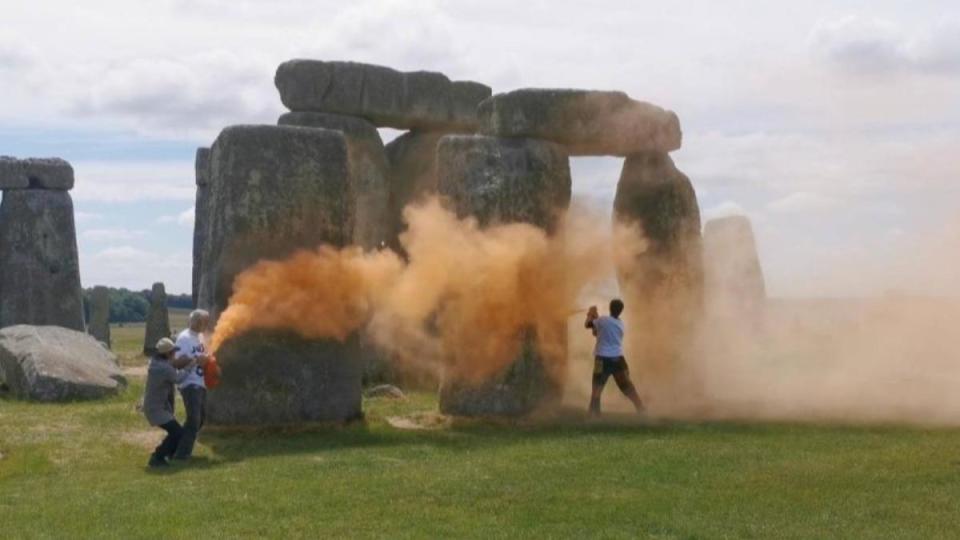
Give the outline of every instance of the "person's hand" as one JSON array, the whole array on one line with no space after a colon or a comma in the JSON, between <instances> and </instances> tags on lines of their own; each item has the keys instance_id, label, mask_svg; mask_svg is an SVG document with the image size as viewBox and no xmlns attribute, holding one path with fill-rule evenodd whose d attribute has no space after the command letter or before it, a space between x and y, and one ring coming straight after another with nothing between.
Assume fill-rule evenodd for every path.
<instances>
[{"instance_id":1,"label":"person's hand","mask_svg":"<svg viewBox=\"0 0 960 540\"><path fill-rule=\"evenodd\" d=\"M208 362L210 357L206 354L204 353L200 353L202 354L197 355L196 359L195 359L199 366L204 367Z\"/></svg>"},{"instance_id":2,"label":"person's hand","mask_svg":"<svg viewBox=\"0 0 960 540\"><path fill-rule=\"evenodd\" d=\"M591 306L588 311L587 316L588 320L594 320L598 318L599 318L599 316L598 311L596 306Z\"/></svg>"}]
</instances>

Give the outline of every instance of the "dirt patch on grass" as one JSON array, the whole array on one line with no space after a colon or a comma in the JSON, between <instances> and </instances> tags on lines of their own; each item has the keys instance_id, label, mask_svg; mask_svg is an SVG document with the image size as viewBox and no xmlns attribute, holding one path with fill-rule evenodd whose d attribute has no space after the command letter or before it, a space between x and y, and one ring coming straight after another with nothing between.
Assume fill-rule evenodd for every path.
<instances>
[{"instance_id":1,"label":"dirt patch on grass","mask_svg":"<svg viewBox=\"0 0 960 540\"><path fill-rule=\"evenodd\" d=\"M129 378L145 378L147 373L148 366L144 365L140 365L136 366L131 366L123 367L122 371L125 376Z\"/></svg>"},{"instance_id":2,"label":"dirt patch on grass","mask_svg":"<svg viewBox=\"0 0 960 540\"><path fill-rule=\"evenodd\" d=\"M123 442L130 445L148 450L155 448L162 438L162 433L157 430L137 430L124 432L120 437Z\"/></svg>"},{"instance_id":3,"label":"dirt patch on grass","mask_svg":"<svg viewBox=\"0 0 960 540\"><path fill-rule=\"evenodd\" d=\"M402 416L390 416L385 418L386 422L391 426L398 429L413 430L435 430L448 429L452 424L452 418L434 411L425 411Z\"/></svg>"}]
</instances>

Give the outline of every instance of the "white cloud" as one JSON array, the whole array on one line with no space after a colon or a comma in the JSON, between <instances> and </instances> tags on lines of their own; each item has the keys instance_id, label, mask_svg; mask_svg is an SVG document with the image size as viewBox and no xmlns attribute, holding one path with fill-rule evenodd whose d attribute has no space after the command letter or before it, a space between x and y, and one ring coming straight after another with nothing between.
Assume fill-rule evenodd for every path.
<instances>
[{"instance_id":1,"label":"white cloud","mask_svg":"<svg viewBox=\"0 0 960 540\"><path fill-rule=\"evenodd\" d=\"M847 16L842 18L822 21L816 25L811 34L810 43L815 52L841 70L858 75L887 75L903 71L923 72L941 74L960 74L960 21L946 19L915 33L907 33L896 23L884 19L853 16Z\"/></svg>"},{"instance_id":2,"label":"white cloud","mask_svg":"<svg viewBox=\"0 0 960 540\"><path fill-rule=\"evenodd\" d=\"M125 287L135 290L149 288L153 282L164 282L169 293L182 293L190 291L190 280L192 264L192 256L187 252L164 253L133 247L129 245L119 245L109 247L89 255L80 257L82 279L85 287L97 284L106 284L117 287Z\"/></svg>"},{"instance_id":3,"label":"white cloud","mask_svg":"<svg viewBox=\"0 0 960 540\"><path fill-rule=\"evenodd\" d=\"M159 224L176 224L183 227L192 227L194 223L195 212L193 206L175 215L165 215L160 217L155 221Z\"/></svg>"},{"instance_id":4,"label":"white cloud","mask_svg":"<svg viewBox=\"0 0 960 540\"><path fill-rule=\"evenodd\" d=\"M190 161L176 162L164 161L77 161L73 163L76 177L75 187L72 192L75 199L82 201L125 202L143 200L166 201L194 201L196 192L194 162Z\"/></svg>"},{"instance_id":5,"label":"white cloud","mask_svg":"<svg viewBox=\"0 0 960 540\"><path fill-rule=\"evenodd\" d=\"M92 241L104 241L108 242L123 241L127 241L143 237L146 231L141 230L134 230L122 228L105 228L103 229L92 229L84 230L81 234L81 238Z\"/></svg>"},{"instance_id":6,"label":"white cloud","mask_svg":"<svg viewBox=\"0 0 960 540\"><path fill-rule=\"evenodd\" d=\"M80 211L75 211L74 216L77 223L81 224L86 223L91 221L95 221L102 220L104 216L99 213L86 212Z\"/></svg>"},{"instance_id":7,"label":"white cloud","mask_svg":"<svg viewBox=\"0 0 960 540\"><path fill-rule=\"evenodd\" d=\"M836 207L839 203L836 199L816 193L808 192L795 192L776 200L772 201L767 205L767 209L772 212L781 213L807 213L822 212L830 210Z\"/></svg>"},{"instance_id":8,"label":"white cloud","mask_svg":"<svg viewBox=\"0 0 960 540\"><path fill-rule=\"evenodd\" d=\"M719 218L737 215L747 215L747 213L740 204L739 204L734 201L728 200L703 210L701 213L702 220L704 223L709 220Z\"/></svg>"}]
</instances>

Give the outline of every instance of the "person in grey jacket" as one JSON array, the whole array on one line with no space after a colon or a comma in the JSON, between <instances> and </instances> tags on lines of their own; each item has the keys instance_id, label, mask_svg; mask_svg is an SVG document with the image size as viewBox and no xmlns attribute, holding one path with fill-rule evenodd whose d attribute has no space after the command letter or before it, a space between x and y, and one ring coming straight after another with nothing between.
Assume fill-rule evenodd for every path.
<instances>
[{"instance_id":1,"label":"person in grey jacket","mask_svg":"<svg viewBox=\"0 0 960 540\"><path fill-rule=\"evenodd\" d=\"M174 413L174 405L175 387L181 375L179 371L192 363L190 358L175 358L178 348L170 338L161 338L156 345L156 354L151 358L147 373L147 377L143 402L143 413L150 425L159 427L166 432L166 436L150 457L147 465L152 468L169 466L168 460L176 450L183 433L183 428L176 419Z\"/></svg>"}]
</instances>

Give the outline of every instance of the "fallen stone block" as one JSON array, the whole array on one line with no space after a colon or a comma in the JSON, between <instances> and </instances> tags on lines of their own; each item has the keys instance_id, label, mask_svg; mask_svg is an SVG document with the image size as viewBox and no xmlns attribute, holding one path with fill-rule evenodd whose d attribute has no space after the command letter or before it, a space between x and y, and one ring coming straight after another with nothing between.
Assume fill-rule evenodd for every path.
<instances>
[{"instance_id":1,"label":"fallen stone block","mask_svg":"<svg viewBox=\"0 0 960 540\"><path fill-rule=\"evenodd\" d=\"M0 381L6 385L13 397L32 401L53 402L101 398L117 394L127 385L116 357L93 337L73 330L52 326L15 325L0 330Z\"/></svg>"}]
</instances>

